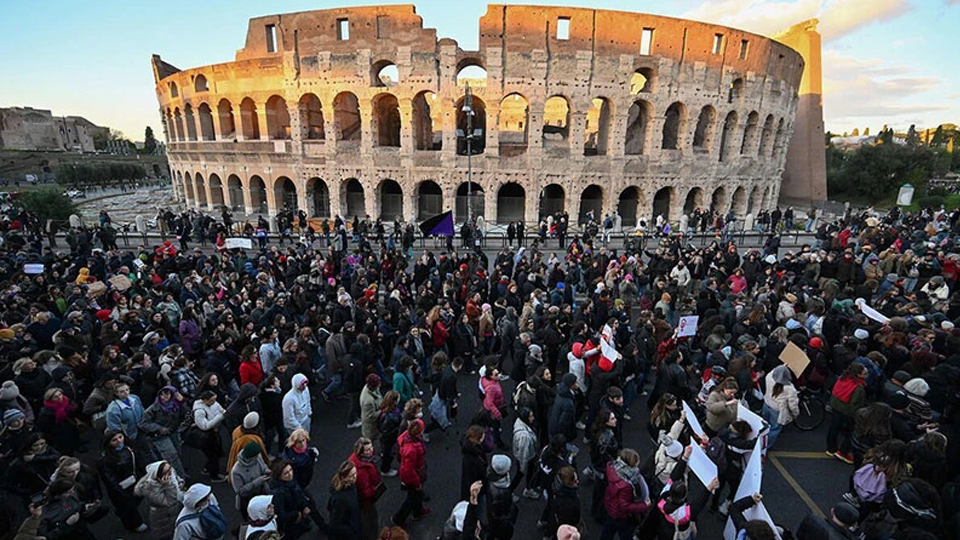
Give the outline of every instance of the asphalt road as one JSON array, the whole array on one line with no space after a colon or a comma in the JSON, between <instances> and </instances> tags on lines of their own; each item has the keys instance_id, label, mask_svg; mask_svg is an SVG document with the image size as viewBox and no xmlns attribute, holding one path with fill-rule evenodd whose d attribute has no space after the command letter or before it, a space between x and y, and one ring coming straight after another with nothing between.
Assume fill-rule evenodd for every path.
<instances>
[{"instance_id":1,"label":"asphalt road","mask_svg":"<svg viewBox=\"0 0 960 540\"><path fill-rule=\"evenodd\" d=\"M764 503L775 522L793 530L811 510L808 503L827 513L845 490L852 467L826 457L823 453L826 429L825 424L815 431L804 433L791 426L784 430L764 466L763 485ZM469 418L480 406L476 390L477 376L461 373L459 384L462 395L460 419L446 433L434 432L427 447L428 477L426 490L433 513L420 521L411 523L411 537L417 539L434 539L440 535L445 520L458 500L461 462L459 444ZM321 452L310 491L320 500L320 508L325 508L330 480L338 465L349 456L353 444L359 436L359 430L345 428L348 409L347 401L336 400L329 405L318 399L314 405L312 440ZM624 445L639 450L643 458L653 449L645 429L647 414L644 397L639 397L632 408L633 420L625 423ZM531 540L542 538L536 524L545 502L520 498L520 512L515 538ZM398 509L404 497L399 488L399 480L395 477L384 479L389 489L379 502L381 525L387 524L392 513ZM117 518L111 515L94 526L98 539L147 539L149 534L130 533L122 529ZM720 539L726 518L706 510L701 515L699 525L702 538ZM212 486L231 524L239 523L239 517L233 507L233 493L229 484L221 483ZM601 526L589 519L589 504L592 485L585 481L580 489L588 538L598 538ZM187 474L198 474L203 462L199 451L184 447ZM578 472L587 465L589 451L583 447L577 461ZM513 416L505 424L504 440L510 442ZM513 381L504 382L505 395L512 391ZM141 504L141 515L147 516L146 504Z\"/></svg>"}]
</instances>

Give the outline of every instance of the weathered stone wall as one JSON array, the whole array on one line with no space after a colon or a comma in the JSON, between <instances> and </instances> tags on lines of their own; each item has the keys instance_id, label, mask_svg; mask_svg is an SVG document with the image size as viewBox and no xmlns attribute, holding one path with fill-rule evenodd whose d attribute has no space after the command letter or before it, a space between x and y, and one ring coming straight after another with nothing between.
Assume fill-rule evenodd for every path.
<instances>
[{"instance_id":1,"label":"weathered stone wall","mask_svg":"<svg viewBox=\"0 0 960 540\"><path fill-rule=\"evenodd\" d=\"M94 152L93 133L98 127L84 118L76 116L55 117L50 110L35 109L27 107L0 108L0 148L19 150L45 150L49 151L80 150L87 152Z\"/></svg>"},{"instance_id":2,"label":"weathered stone wall","mask_svg":"<svg viewBox=\"0 0 960 540\"><path fill-rule=\"evenodd\" d=\"M475 211L496 222L520 218L533 223L541 212L564 208L574 217L592 208L596 216L618 210L626 223L662 214L674 220L694 205L744 214L776 204L786 151L793 129L803 61L799 53L773 40L726 27L651 15L574 8L491 5L480 21L480 51L462 51L453 39L437 39L435 30L424 28L412 5L345 8L261 17L250 20L245 47L238 51L234 62L181 70L154 56L154 75L178 197L208 210L222 204L272 215L294 204L311 215L352 214L412 218L440 209L464 214L468 161L465 151L464 84L458 84L457 73L469 66L481 66L488 74L484 85L473 85L474 155L470 158ZM643 29L654 30L649 54L640 54ZM560 18L569 20L569 37L557 36ZM383 66L396 67L388 80L377 77Z\"/></svg>"}]
</instances>

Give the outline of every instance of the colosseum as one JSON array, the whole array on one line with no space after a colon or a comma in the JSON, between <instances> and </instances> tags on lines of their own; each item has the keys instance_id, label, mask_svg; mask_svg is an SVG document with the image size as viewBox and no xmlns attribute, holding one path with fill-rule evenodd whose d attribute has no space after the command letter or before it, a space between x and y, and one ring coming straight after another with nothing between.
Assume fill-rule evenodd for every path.
<instances>
[{"instance_id":1,"label":"colosseum","mask_svg":"<svg viewBox=\"0 0 960 540\"><path fill-rule=\"evenodd\" d=\"M176 196L190 206L210 210L225 206L250 214L274 215L286 209L301 209L313 217L368 215L388 219L421 219L452 208L460 221L470 212L490 222L527 221L565 209L572 216L619 214L625 227L661 215L673 221L697 206L743 215L776 205L796 116L804 60L799 52L776 40L727 27L652 15L578 8L490 5L479 23L479 51L462 50L454 39L437 39L436 30L423 28L421 18L410 5L331 9L251 18L245 44L232 62L181 70L154 55L153 67Z\"/></svg>"}]
</instances>

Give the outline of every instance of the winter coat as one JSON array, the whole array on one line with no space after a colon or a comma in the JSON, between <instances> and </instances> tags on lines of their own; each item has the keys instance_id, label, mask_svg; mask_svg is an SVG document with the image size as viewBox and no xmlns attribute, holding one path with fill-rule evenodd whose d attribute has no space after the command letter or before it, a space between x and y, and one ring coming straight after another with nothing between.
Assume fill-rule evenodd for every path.
<instances>
[{"instance_id":1,"label":"winter coat","mask_svg":"<svg viewBox=\"0 0 960 540\"><path fill-rule=\"evenodd\" d=\"M219 506L216 496L211 492L209 487L201 484L194 484L185 493L183 499L183 506L177 517L173 540L222 540L223 536L212 538L207 537L201 525L199 516L194 516L201 510L195 506L209 494L208 505Z\"/></svg>"},{"instance_id":2,"label":"winter coat","mask_svg":"<svg viewBox=\"0 0 960 540\"><path fill-rule=\"evenodd\" d=\"M576 441L576 407L572 392L571 390L561 383L558 389L557 396L551 409L549 421L549 433L551 437L557 434L561 434L565 436L568 442Z\"/></svg>"},{"instance_id":3,"label":"winter coat","mask_svg":"<svg viewBox=\"0 0 960 540\"><path fill-rule=\"evenodd\" d=\"M502 389L499 381L484 377L479 380L484 391L483 407L490 412L492 418L499 420L503 418L502 410L505 406L505 402Z\"/></svg>"},{"instance_id":4,"label":"winter coat","mask_svg":"<svg viewBox=\"0 0 960 540\"><path fill-rule=\"evenodd\" d=\"M307 379L303 374L297 373L292 377L292 387L284 396L282 401L283 419L283 426L291 433L297 429L306 429L309 433L310 427L310 421L312 414L312 408L309 388L304 388L302 391L298 389Z\"/></svg>"},{"instance_id":5,"label":"winter coat","mask_svg":"<svg viewBox=\"0 0 960 540\"><path fill-rule=\"evenodd\" d=\"M193 405L193 414L194 424L202 431L207 432L211 431L215 434L224 418L225 409L216 401L208 407L202 400L196 399Z\"/></svg>"},{"instance_id":6,"label":"winter coat","mask_svg":"<svg viewBox=\"0 0 960 540\"><path fill-rule=\"evenodd\" d=\"M539 449L538 439L536 431L519 417L514 422L513 437L513 450L514 456L521 467L521 470L525 470L526 465L537 457Z\"/></svg>"},{"instance_id":7,"label":"winter coat","mask_svg":"<svg viewBox=\"0 0 960 540\"><path fill-rule=\"evenodd\" d=\"M425 446L421 438L410 435L406 430L398 439L398 444L400 460L399 478L403 485L416 490L421 490L426 479L427 475L425 452Z\"/></svg>"},{"instance_id":8,"label":"winter coat","mask_svg":"<svg viewBox=\"0 0 960 540\"><path fill-rule=\"evenodd\" d=\"M244 383L240 388L238 396L226 409L224 423L226 429L229 433L242 424L244 417L251 412L256 412L260 414L262 410L258 396L258 389L253 383Z\"/></svg>"},{"instance_id":9,"label":"winter coat","mask_svg":"<svg viewBox=\"0 0 960 540\"><path fill-rule=\"evenodd\" d=\"M131 394L126 401L115 399L106 407L106 428L115 431L123 431L126 435L132 439L138 438L138 426L144 414L144 410L139 397Z\"/></svg>"},{"instance_id":10,"label":"winter coat","mask_svg":"<svg viewBox=\"0 0 960 540\"><path fill-rule=\"evenodd\" d=\"M649 501L635 500L634 487L617 473L613 462L607 464L606 473L607 486L604 495L604 505L609 516L614 519L625 519L632 516L637 516L647 511L649 507Z\"/></svg>"},{"instance_id":11,"label":"winter coat","mask_svg":"<svg viewBox=\"0 0 960 540\"><path fill-rule=\"evenodd\" d=\"M360 537L360 503L356 484L337 491L331 486L327 507L329 514L329 519L327 523L326 535L331 540L354 540Z\"/></svg>"},{"instance_id":12,"label":"winter coat","mask_svg":"<svg viewBox=\"0 0 960 540\"><path fill-rule=\"evenodd\" d=\"M202 345L200 341L201 331L198 323L191 319L182 319L179 324L178 328L182 346L185 355L191 356L202 351Z\"/></svg>"},{"instance_id":13,"label":"winter coat","mask_svg":"<svg viewBox=\"0 0 960 540\"><path fill-rule=\"evenodd\" d=\"M706 403L706 424L708 428L715 432L735 421L737 417L737 409L740 404L736 403L729 405L726 402L730 400L722 391L718 390L710 393Z\"/></svg>"},{"instance_id":14,"label":"winter coat","mask_svg":"<svg viewBox=\"0 0 960 540\"><path fill-rule=\"evenodd\" d=\"M380 434L377 428L377 424L378 414L382 398L379 390L371 390L368 385L364 385L359 398L361 421L361 435L372 440L379 438Z\"/></svg>"},{"instance_id":15,"label":"winter coat","mask_svg":"<svg viewBox=\"0 0 960 540\"><path fill-rule=\"evenodd\" d=\"M486 479L486 473L488 462L487 455L484 450L482 442L475 444L465 437L461 443L461 466L460 489L460 500L469 500L470 490L470 486L476 481Z\"/></svg>"},{"instance_id":16,"label":"winter coat","mask_svg":"<svg viewBox=\"0 0 960 540\"><path fill-rule=\"evenodd\" d=\"M250 431L245 430L241 425L233 430L231 435L232 441L231 447L228 456L227 466L226 470L230 471L244 447L251 442L257 443L261 450L260 454L263 458L265 463L269 464L268 455L265 448L265 444L258 429Z\"/></svg>"},{"instance_id":17,"label":"winter coat","mask_svg":"<svg viewBox=\"0 0 960 540\"><path fill-rule=\"evenodd\" d=\"M418 390L414 382L413 375L408 371L397 371L394 375L392 389L400 395L400 403L404 404L411 399L418 396Z\"/></svg>"},{"instance_id":18,"label":"winter coat","mask_svg":"<svg viewBox=\"0 0 960 540\"><path fill-rule=\"evenodd\" d=\"M799 414L799 399L797 391L793 384L784 385L779 395L773 397L773 388L776 383L772 378L770 372L765 376L766 390L764 397L764 403L769 407L779 412L778 424L782 426L791 423Z\"/></svg>"},{"instance_id":19,"label":"winter coat","mask_svg":"<svg viewBox=\"0 0 960 540\"><path fill-rule=\"evenodd\" d=\"M363 460L354 453L348 459L355 465L357 472L356 486L361 508L367 508L373 506L377 500L377 488L381 481L380 474L376 464L370 461Z\"/></svg>"},{"instance_id":20,"label":"winter coat","mask_svg":"<svg viewBox=\"0 0 960 540\"><path fill-rule=\"evenodd\" d=\"M148 524L151 534L158 539L169 538L173 532L178 514L181 509L184 494L180 489L176 473L172 471L169 483L164 484L159 481L158 476L160 465L166 462L158 461L147 465L146 473L137 483L134 490L135 495L144 499L149 506Z\"/></svg>"},{"instance_id":21,"label":"winter coat","mask_svg":"<svg viewBox=\"0 0 960 540\"><path fill-rule=\"evenodd\" d=\"M229 480L235 492L235 501L236 509L242 512L253 497L268 493L267 484L268 479L263 476L269 474L269 470L262 456L258 454L252 459L246 459L240 454L230 471Z\"/></svg>"}]
</instances>

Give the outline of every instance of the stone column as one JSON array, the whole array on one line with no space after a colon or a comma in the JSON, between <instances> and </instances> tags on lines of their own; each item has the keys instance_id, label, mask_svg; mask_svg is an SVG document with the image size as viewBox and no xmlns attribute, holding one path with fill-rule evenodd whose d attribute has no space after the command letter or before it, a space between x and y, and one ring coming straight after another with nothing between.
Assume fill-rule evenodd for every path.
<instances>
[{"instance_id":1,"label":"stone column","mask_svg":"<svg viewBox=\"0 0 960 540\"><path fill-rule=\"evenodd\" d=\"M333 101L321 104L324 113L323 117L324 123L324 151L328 158L333 158L336 154L336 148L339 135L337 131L335 122L336 114L333 103ZM339 208L335 211L331 206L331 213L335 213L339 212ZM332 203L333 191L337 190L331 190L331 205Z\"/></svg>"},{"instance_id":2,"label":"stone column","mask_svg":"<svg viewBox=\"0 0 960 540\"><path fill-rule=\"evenodd\" d=\"M499 223L499 219L497 213L497 196L496 192L489 193L485 191L484 194L484 213L486 221L489 224Z\"/></svg>"},{"instance_id":3,"label":"stone column","mask_svg":"<svg viewBox=\"0 0 960 540\"><path fill-rule=\"evenodd\" d=\"M260 135L260 139L258 140L265 141L270 140L270 135L268 128L267 116L266 109L266 103L262 107L258 105L257 108L257 118L259 127Z\"/></svg>"},{"instance_id":4,"label":"stone column","mask_svg":"<svg viewBox=\"0 0 960 540\"><path fill-rule=\"evenodd\" d=\"M399 113L401 121L400 140L400 152L402 156L412 156L414 149L414 144L412 120L412 104L409 100L399 101Z\"/></svg>"},{"instance_id":5,"label":"stone column","mask_svg":"<svg viewBox=\"0 0 960 540\"><path fill-rule=\"evenodd\" d=\"M608 155L611 157L624 157L625 153L625 142L628 117L628 112L620 111L611 120L612 128L608 135Z\"/></svg>"},{"instance_id":6,"label":"stone column","mask_svg":"<svg viewBox=\"0 0 960 540\"><path fill-rule=\"evenodd\" d=\"M445 98L438 94L438 106L442 107L441 127L442 131L442 137L441 160L455 160L456 152L458 145L458 138L456 132L457 127L456 122L458 112L455 110L456 101Z\"/></svg>"},{"instance_id":7,"label":"stone column","mask_svg":"<svg viewBox=\"0 0 960 540\"><path fill-rule=\"evenodd\" d=\"M370 107L370 102L359 104L359 113L361 124L361 132L360 151L361 155L368 155L371 151L375 143L374 139L373 112Z\"/></svg>"},{"instance_id":8,"label":"stone column","mask_svg":"<svg viewBox=\"0 0 960 540\"><path fill-rule=\"evenodd\" d=\"M538 183L534 183L528 177L527 181L521 181L521 185L525 186L525 200L524 219L526 227L526 232L533 232L539 220L539 193L540 189Z\"/></svg>"},{"instance_id":9,"label":"stone column","mask_svg":"<svg viewBox=\"0 0 960 540\"><path fill-rule=\"evenodd\" d=\"M241 182L244 202L244 211L247 216L255 214L257 209L254 208L253 203L252 192L251 187L249 183L249 179L243 180L242 178Z\"/></svg>"},{"instance_id":10,"label":"stone column","mask_svg":"<svg viewBox=\"0 0 960 540\"><path fill-rule=\"evenodd\" d=\"M582 158L584 150L584 138L587 116L587 112L571 112L569 116L570 118L570 125L568 131L569 150L571 158Z\"/></svg>"},{"instance_id":11,"label":"stone column","mask_svg":"<svg viewBox=\"0 0 960 540\"><path fill-rule=\"evenodd\" d=\"M303 210L309 216L313 215L313 211L307 188L307 178L296 178L294 180L297 191L297 202L298 210Z\"/></svg>"},{"instance_id":12,"label":"stone column","mask_svg":"<svg viewBox=\"0 0 960 540\"><path fill-rule=\"evenodd\" d=\"M219 112L219 108L211 109L211 114L213 125L213 141L219 141L224 139L221 133L221 120Z\"/></svg>"},{"instance_id":13,"label":"stone column","mask_svg":"<svg viewBox=\"0 0 960 540\"><path fill-rule=\"evenodd\" d=\"M542 139L544 108L544 103L531 104L528 104L527 126L525 126L527 137L527 152L530 157L537 158L542 156L543 143Z\"/></svg>"},{"instance_id":14,"label":"stone column","mask_svg":"<svg viewBox=\"0 0 960 540\"><path fill-rule=\"evenodd\" d=\"M343 209L341 206L341 190L342 182L338 178L335 182L332 180L327 180L327 185L328 189L331 220L331 226L334 217L343 213Z\"/></svg>"},{"instance_id":15,"label":"stone column","mask_svg":"<svg viewBox=\"0 0 960 540\"><path fill-rule=\"evenodd\" d=\"M208 172L204 181L204 188L206 195L206 206L208 211L212 211L215 209L212 196L212 188ZM221 190L222 193L222 187Z\"/></svg>"},{"instance_id":16,"label":"stone column","mask_svg":"<svg viewBox=\"0 0 960 540\"><path fill-rule=\"evenodd\" d=\"M487 104L485 124L486 125L485 134L485 147L484 154L490 157L499 157L499 132L498 128L499 112L499 102Z\"/></svg>"},{"instance_id":17,"label":"stone column","mask_svg":"<svg viewBox=\"0 0 960 540\"><path fill-rule=\"evenodd\" d=\"M302 156L303 152L303 142L304 138L303 127L303 116L306 108L297 101L288 106L288 114L290 118L291 126L291 154L298 156Z\"/></svg>"}]
</instances>

